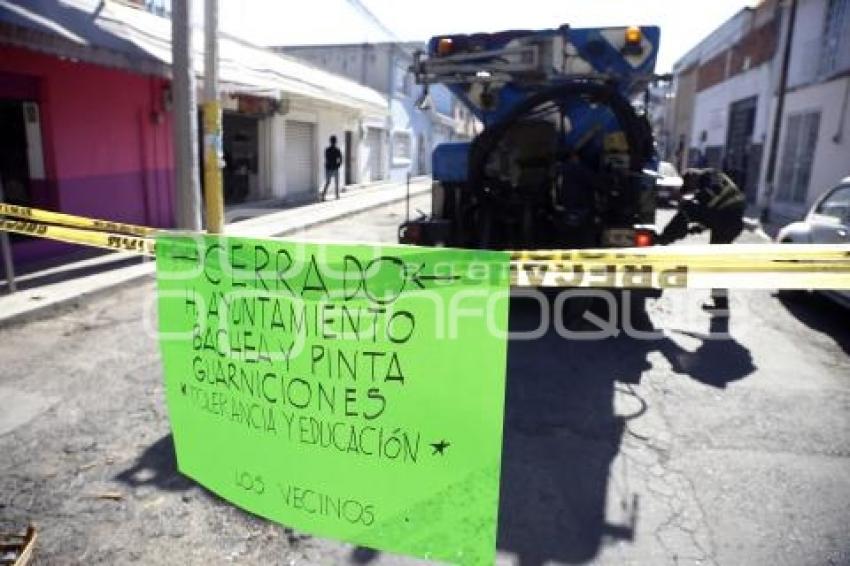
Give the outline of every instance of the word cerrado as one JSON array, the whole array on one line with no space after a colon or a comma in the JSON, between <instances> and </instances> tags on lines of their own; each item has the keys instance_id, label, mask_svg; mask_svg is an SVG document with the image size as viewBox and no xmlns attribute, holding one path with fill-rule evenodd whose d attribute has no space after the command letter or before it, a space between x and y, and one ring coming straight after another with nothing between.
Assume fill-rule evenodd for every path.
<instances>
[{"instance_id":1,"label":"word cerrado","mask_svg":"<svg viewBox=\"0 0 850 566\"><path fill-rule=\"evenodd\" d=\"M324 259L311 254L304 260L296 260L288 249L271 250L260 244L247 244L231 242L224 245L215 242L206 248L202 262L204 278L210 283L217 286L228 280L234 288L247 288L295 297L321 298L348 301L365 298L373 304L388 305L396 301L406 290L425 289L425 282L435 277L423 274L425 263L409 263L396 256L382 256L367 260L346 254L340 264L330 264Z\"/></svg>"}]
</instances>

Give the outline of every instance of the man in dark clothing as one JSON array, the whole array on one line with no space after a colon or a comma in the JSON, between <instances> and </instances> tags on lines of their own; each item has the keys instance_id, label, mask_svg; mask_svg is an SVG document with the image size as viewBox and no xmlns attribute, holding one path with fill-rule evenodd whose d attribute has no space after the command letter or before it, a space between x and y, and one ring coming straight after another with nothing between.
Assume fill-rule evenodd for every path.
<instances>
[{"instance_id":1,"label":"man in dark clothing","mask_svg":"<svg viewBox=\"0 0 850 566\"><path fill-rule=\"evenodd\" d=\"M710 230L710 244L731 244L743 231L743 216L746 205L744 195L729 177L718 169L708 169L689 169L684 172L682 191L684 195L676 214L666 227L658 239L658 243L665 245L684 237L690 232L700 232L706 228ZM728 310L728 297L725 289L712 289L713 305L706 305L706 310Z\"/></svg>"},{"instance_id":2,"label":"man in dark clothing","mask_svg":"<svg viewBox=\"0 0 850 566\"><path fill-rule=\"evenodd\" d=\"M340 151L336 146L337 140L336 136L330 136L330 144L325 150L324 156L325 158L326 183L322 193L322 200L323 202L332 179L335 183L335 189L336 199L339 199L339 171L342 161L342 155Z\"/></svg>"}]
</instances>

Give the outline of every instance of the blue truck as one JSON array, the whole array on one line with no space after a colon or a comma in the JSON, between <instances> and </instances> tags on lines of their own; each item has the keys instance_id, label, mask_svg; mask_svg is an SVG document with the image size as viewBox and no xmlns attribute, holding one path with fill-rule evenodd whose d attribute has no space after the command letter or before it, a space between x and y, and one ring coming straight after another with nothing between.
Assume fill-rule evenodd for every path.
<instances>
[{"instance_id":1,"label":"blue truck","mask_svg":"<svg viewBox=\"0 0 850 566\"><path fill-rule=\"evenodd\" d=\"M468 142L437 145L432 156L433 187L431 215L406 222L399 227L399 241L411 244L486 249L548 249L646 246L653 245L655 210L653 171L657 165L651 128L646 117L647 88L653 80L660 33L657 27L623 27L576 29L564 25L556 29L439 36L430 39L425 53L417 53L411 71L426 97L429 84L445 84L482 124L481 132Z\"/></svg>"}]
</instances>

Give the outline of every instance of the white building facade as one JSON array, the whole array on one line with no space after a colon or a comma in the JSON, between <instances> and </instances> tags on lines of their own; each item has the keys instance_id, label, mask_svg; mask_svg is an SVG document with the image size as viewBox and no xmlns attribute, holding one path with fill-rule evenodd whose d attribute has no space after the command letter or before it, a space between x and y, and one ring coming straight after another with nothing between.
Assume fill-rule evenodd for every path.
<instances>
[{"instance_id":1,"label":"white building facade","mask_svg":"<svg viewBox=\"0 0 850 566\"><path fill-rule=\"evenodd\" d=\"M744 8L704 39L674 66L674 84L676 88L671 128L677 138L672 146L679 156L679 166L710 166L724 169L744 191L749 202L755 203L758 197L760 177L766 151L774 86L778 81L777 45L783 19L783 12L779 2L767 1L754 8Z\"/></svg>"},{"instance_id":2,"label":"white building facade","mask_svg":"<svg viewBox=\"0 0 850 566\"><path fill-rule=\"evenodd\" d=\"M413 53L424 45L412 43L384 42L376 43L329 45L288 46L275 48L280 52L296 57L323 69L346 77L381 93L389 113L384 123L371 122L361 134L370 157L361 163L360 178L366 180L390 179L402 180L408 175L425 175L431 172L431 152L438 143L468 138L472 116L454 98L446 88L440 85L431 86L429 104L424 109L416 106L422 94L422 87L414 83L408 68L413 64Z\"/></svg>"},{"instance_id":3,"label":"white building facade","mask_svg":"<svg viewBox=\"0 0 850 566\"><path fill-rule=\"evenodd\" d=\"M769 208L776 220L783 221L801 218L816 199L850 173L850 67L850 0L798 0L796 19L791 45L787 84L781 122L774 190L770 192L766 186L761 196L762 205Z\"/></svg>"},{"instance_id":4,"label":"white building facade","mask_svg":"<svg viewBox=\"0 0 850 566\"><path fill-rule=\"evenodd\" d=\"M765 0L755 7L743 9L698 44L674 66L675 99L671 103L669 130L678 136L677 155L686 155L683 166L710 166L725 169L746 192L748 203L780 223L801 217L813 201L850 172L850 144L847 136L850 89L850 0ZM783 74L786 46L790 43L787 73Z\"/></svg>"},{"instance_id":5,"label":"white building facade","mask_svg":"<svg viewBox=\"0 0 850 566\"><path fill-rule=\"evenodd\" d=\"M369 172L372 162L383 157L370 146L372 131L385 126L389 115L385 97L375 90L358 82L311 65L293 57L256 45L245 39L222 33L219 38L220 89L223 112L224 187L226 204L268 200L294 203L314 201L325 182L324 150L331 135L336 135L344 158L340 172L340 185L375 180ZM133 0L146 10L134 9L131 4L112 4L109 9L116 11L118 19L114 32L135 42L160 61L170 61L170 3L152 3ZM199 100L204 61L203 30L196 28L193 34L194 65L199 81Z\"/></svg>"},{"instance_id":6,"label":"white building facade","mask_svg":"<svg viewBox=\"0 0 850 566\"><path fill-rule=\"evenodd\" d=\"M292 97L283 99L282 108L259 122L259 146L258 181L248 200L284 200L288 202L311 201L325 182L324 151L332 134L338 138L338 145L344 156L339 175L340 185L372 181L373 177L368 172L375 156L370 151L368 135L360 135L384 124L387 112L377 111L373 112L330 104L315 99Z\"/></svg>"}]
</instances>

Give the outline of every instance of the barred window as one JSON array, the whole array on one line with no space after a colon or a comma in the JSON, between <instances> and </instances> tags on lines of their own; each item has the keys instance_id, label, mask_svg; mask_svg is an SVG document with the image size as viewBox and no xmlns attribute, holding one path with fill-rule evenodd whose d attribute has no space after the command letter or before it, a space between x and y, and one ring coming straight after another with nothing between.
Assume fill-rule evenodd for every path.
<instances>
[{"instance_id":1,"label":"barred window","mask_svg":"<svg viewBox=\"0 0 850 566\"><path fill-rule=\"evenodd\" d=\"M146 10L160 16L170 16L171 12L172 4L171 0L144 0L144 6Z\"/></svg>"},{"instance_id":2,"label":"barred window","mask_svg":"<svg viewBox=\"0 0 850 566\"><path fill-rule=\"evenodd\" d=\"M395 91L399 94L410 96L412 89L412 76L405 65L396 65L394 76L395 84Z\"/></svg>"},{"instance_id":3,"label":"barred window","mask_svg":"<svg viewBox=\"0 0 850 566\"><path fill-rule=\"evenodd\" d=\"M393 160L409 160L411 157L411 138L409 132L393 132Z\"/></svg>"},{"instance_id":4,"label":"barred window","mask_svg":"<svg viewBox=\"0 0 850 566\"><path fill-rule=\"evenodd\" d=\"M818 70L820 76L824 77L850 66L850 40L848 36L850 32L850 0L828 0L823 29L821 55Z\"/></svg>"},{"instance_id":5,"label":"barred window","mask_svg":"<svg viewBox=\"0 0 850 566\"><path fill-rule=\"evenodd\" d=\"M795 114L788 116L786 122L784 146L777 190L777 200L792 203L805 203L807 195L818 136L820 116L820 111L814 111Z\"/></svg>"}]
</instances>

